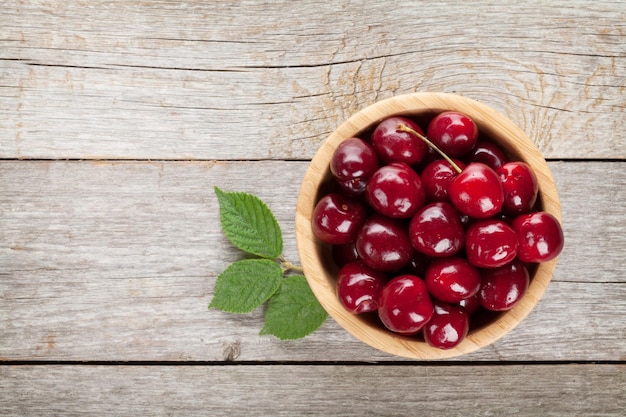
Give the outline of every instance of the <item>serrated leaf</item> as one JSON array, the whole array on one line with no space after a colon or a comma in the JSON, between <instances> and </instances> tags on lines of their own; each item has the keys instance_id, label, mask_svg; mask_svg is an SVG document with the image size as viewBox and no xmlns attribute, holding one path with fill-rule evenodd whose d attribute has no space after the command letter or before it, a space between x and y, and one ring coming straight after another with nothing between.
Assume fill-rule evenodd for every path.
<instances>
[{"instance_id":1,"label":"serrated leaf","mask_svg":"<svg viewBox=\"0 0 626 417\"><path fill-rule=\"evenodd\" d=\"M220 206L220 218L223 231L226 236L235 246L244 251L265 258L276 258L282 254L283 247L282 232L273 214L265 203L254 195L242 192L225 192L215 186L215 190Z\"/></svg>"},{"instance_id":2,"label":"serrated leaf","mask_svg":"<svg viewBox=\"0 0 626 417\"><path fill-rule=\"evenodd\" d=\"M235 262L228 266L217 278L214 295L208 307L232 313L248 313L262 305L280 288L282 279L282 270L276 262L268 259L247 259Z\"/></svg>"},{"instance_id":3,"label":"serrated leaf","mask_svg":"<svg viewBox=\"0 0 626 417\"><path fill-rule=\"evenodd\" d=\"M280 288L270 299L265 315L265 323L260 335L271 334L282 340L289 340L303 338L318 329L329 316L315 297L303 275L294 275L284 279Z\"/></svg>"}]
</instances>

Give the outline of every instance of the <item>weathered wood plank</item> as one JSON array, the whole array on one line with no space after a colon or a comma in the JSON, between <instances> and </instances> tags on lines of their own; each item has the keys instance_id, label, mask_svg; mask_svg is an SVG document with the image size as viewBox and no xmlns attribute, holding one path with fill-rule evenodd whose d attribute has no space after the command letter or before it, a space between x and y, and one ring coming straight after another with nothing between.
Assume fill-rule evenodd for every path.
<instances>
[{"instance_id":1,"label":"weathered wood plank","mask_svg":"<svg viewBox=\"0 0 626 417\"><path fill-rule=\"evenodd\" d=\"M303 366L283 365L274 366L0 366L0 415L107 415L126 416L149 415L222 416L303 416L307 415L360 416L403 416L421 414L436 416L498 415L503 416L622 416L626 405L626 365L522 365L500 366Z\"/></svg>"},{"instance_id":2,"label":"weathered wood plank","mask_svg":"<svg viewBox=\"0 0 626 417\"><path fill-rule=\"evenodd\" d=\"M0 276L0 357L6 360L251 360L394 360L353 339L330 320L313 336L292 343L257 335L262 326L262 310L241 316L206 310L218 273L242 255L224 238L219 227L218 206L212 187L255 193L268 203L283 228L286 257L296 261L293 215L299 183L307 164L302 162L71 162L5 161L0 164ZM626 313L626 266L622 257L626 244L623 203L626 199L626 175L621 162L550 163L561 194L567 243L550 287L537 309L514 332L496 344L464 359L489 360L624 360L626 356L626 331L622 320Z\"/></svg>"},{"instance_id":3,"label":"weathered wood plank","mask_svg":"<svg viewBox=\"0 0 626 417\"><path fill-rule=\"evenodd\" d=\"M626 85L626 3L589 1L545 2L538 8L519 4L486 2L454 7L435 1L422 2L419 8L407 0L388 5L384 2L328 2L316 0L250 2L244 5L202 1L114 2L58 2L12 1L2 6L0 32L0 115L0 158L197 159L310 159L322 140L350 114L379 99L414 91L456 92L486 102L518 123L549 158L626 158L626 144L622 128L626 123L624 94Z\"/></svg>"}]
</instances>

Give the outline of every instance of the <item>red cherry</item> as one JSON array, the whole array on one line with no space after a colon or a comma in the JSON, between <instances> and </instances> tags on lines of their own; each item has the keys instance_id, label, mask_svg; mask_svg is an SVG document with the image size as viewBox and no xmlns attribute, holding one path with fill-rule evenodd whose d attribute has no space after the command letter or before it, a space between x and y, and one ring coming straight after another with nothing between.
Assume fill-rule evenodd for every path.
<instances>
[{"instance_id":1,"label":"red cherry","mask_svg":"<svg viewBox=\"0 0 626 417\"><path fill-rule=\"evenodd\" d=\"M402 162L394 162L379 169L374 173L368 182L366 189L366 198L370 205L378 212L389 217L396 218L407 218L411 217L424 205L425 199L425 195L419 175L408 165Z\"/></svg>"},{"instance_id":2,"label":"red cherry","mask_svg":"<svg viewBox=\"0 0 626 417\"><path fill-rule=\"evenodd\" d=\"M337 183L341 190L343 192L349 196L357 197L361 195L366 189L367 183L368 178L354 178L356 179L341 180L337 180Z\"/></svg>"},{"instance_id":3,"label":"red cherry","mask_svg":"<svg viewBox=\"0 0 626 417\"><path fill-rule=\"evenodd\" d=\"M450 182L459 174L448 161L444 159L438 159L425 166L421 173L421 178L424 190L428 201L449 201L448 194L448 189ZM459 160L453 160L459 168L464 169L466 165Z\"/></svg>"},{"instance_id":4,"label":"red cherry","mask_svg":"<svg viewBox=\"0 0 626 417\"><path fill-rule=\"evenodd\" d=\"M409 226L409 234L413 247L420 252L429 256L438 257L445 257L454 255L462 249L464 242L465 232L458 213L450 203L444 202L436 202L423 207L411 220Z\"/></svg>"},{"instance_id":5,"label":"red cherry","mask_svg":"<svg viewBox=\"0 0 626 417\"><path fill-rule=\"evenodd\" d=\"M508 158L502 149L496 144L492 142L479 139L475 147L465 158L467 163L476 162L481 162L495 170L507 162L508 162Z\"/></svg>"},{"instance_id":6,"label":"red cherry","mask_svg":"<svg viewBox=\"0 0 626 417\"><path fill-rule=\"evenodd\" d=\"M469 330L470 315L460 306L436 302L434 305L434 313L432 318L424 327L423 332L425 341L431 346L442 349L450 349L460 344L466 336Z\"/></svg>"},{"instance_id":7,"label":"red cherry","mask_svg":"<svg viewBox=\"0 0 626 417\"><path fill-rule=\"evenodd\" d=\"M423 131L416 123L409 119L402 117L391 117L378 124L371 136L372 145L382 162L387 163L397 161L406 163L410 165L416 164L422 160L426 154L428 147L422 140L409 132L398 130L398 125L402 124L407 126L423 135Z\"/></svg>"},{"instance_id":8,"label":"red cherry","mask_svg":"<svg viewBox=\"0 0 626 417\"><path fill-rule=\"evenodd\" d=\"M460 157L468 153L475 147L478 136L478 129L473 120L466 115L462 113L454 111L447 111L439 114L432 119L428 126L427 133L428 138L442 151L450 157Z\"/></svg>"},{"instance_id":9,"label":"red cherry","mask_svg":"<svg viewBox=\"0 0 626 417\"><path fill-rule=\"evenodd\" d=\"M345 265L349 263L358 261L359 259L358 253L356 249L355 241L351 241L344 244L340 244L332 245L332 256L335 263L340 268Z\"/></svg>"},{"instance_id":10,"label":"red cherry","mask_svg":"<svg viewBox=\"0 0 626 417\"><path fill-rule=\"evenodd\" d=\"M353 137L345 140L339 144L335 150L331 159L330 168L332 174L339 180L347 180L357 178L367 177L373 173L378 167L378 160L374 149L368 143L357 137Z\"/></svg>"},{"instance_id":11,"label":"red cherry","mask_svg":"<svg viewBox=\"0 0 626 417\"><path fill-rule=\"evenodd\" d=\"M366 210L361 204L351 200L339 194L332 193L326 195L320 199L313 211L312 224L312 228L313 232L317 238L326 243L333 244L342 244L347 243L353 240L366 219Z\"/></svg>"},{"instance_id":12,"label":"red cherry","mask_svg":"<svg viewBox=\"0 0 626 417\"><path fill-rule=\"evenodd\" d=\"M518 259L524 262L543 262L551 260L557 257L560 253L564 245L564 235L560 223L554 216L546 212L540 211L532 213L520 215L513 219L511 225L517 236L519 242Z\"/></svg>"},{"instance_id":13,"label":"red cherry","mask_svg":"<svg viewBox=\"0 0 626 417\"><path fill-rule=\"evenodd\" d=\"M479 299L482 307L492 311L505 311L510 309L521 300L528 288L529 284L529 274L527 269L523 263L518 260L514 261L504 266L497 268L483 270L481 287L479 291Z\"/></svg>"},{"instance_id":14,"label":"red cherry","mask_svg":"<svg viewBox=\"0 0 626 417\"><path fill-rule=\"evenodd\" d=\"M494 170L486 165L481 163L471 163L455 178L451 182L448 188L448 195L455 208L460 212L476 219L482 219L491 217L501 211L504 200L504 193L500 178Z\"/></svg>"},{"instance_id":15,"label":"red cherry","mask_svg":"<svg viewBox=\"0 0 626 417\"><path fill-rule=\"evenodd\" d=\"M359 262L347 263L338 272L337 293L340 300L345 309L354 314L361 314L378 310L378 299L381 291L387 280L384 274L374 270Z\"/></svg>"},{"instance_id":16,"label":"red cherry","mask_svg":"<svg viewBox=\"0 0 626 417\"><path fill-rule=\"evenodd\" d=\"M413 255L409 262L406 266L407 273L421 277L424 276L425 272L431 261L430 257L418 251L414 251Z\"/></svg>"},{"instance_id":17,"label":"red cherry","mask_svg":"<svg viewBox=\"0 0 626 417\"><path fill-rule=\"evenodd\" d=\"M529 165L521 161L507 162L495 171L500 177L504 192L504 200L502 209L505 214L514 215L528 213L532 210L537 198L538 192L538 182L535 174Z\"/></svg>"},{"instance_id":18,"label":"red cherry","mask_svg":"<svg viewBox=\"0 0 626 417\"><path fill-rule=\"evenodd\" d=\"M374 214L367 219L358 233L356 239L356 248L361 261L371 268L381 271L396 271L407 265L411 258L414 250L411 245L407 229L405 224L399 220L393 219L378 214Z\"/></svg>"},{"instance_id":19,"label":"red cherry","mask_svg":"<svg viewBox=\"0 0 626 417\"><path fill-rule=\"evenodd\" d=\"M434 260L427 269L424 278L430 294L441 301L452 303L457 303L476 294L480 288L481 278L479 271L466 260L459 257L452 257Z\"/></svg>"},{"instance_id":20,"label":"red cherry","mask_svg":"<svg viewBox=\"0 0 626 417\"><path fill-rule=\"evenodd\" d=\"M488 219L472 223L468 228L466 234L466 252L469 262L476 267L489 268L502 266L512 261L516 257L519 245L515 231L504 221L495 219Z\"/></svg>"},{"instance_id":21,"label":"red cherry","mask_svg":"<svg viewBox=\"0 0 626 417\"><path fill-rule=\"evenodd\" d=\"M345 140L338 145L334 152L330 162L330 169L332 174L339 184L342 189L349 194L354 195L364 191L367 180L379 167L378 158L375 151L371 145L359 138L354 137Z\"/></svg>"},{"instance_id":22,"label":"red cherry","mask_svg":"<svg viewBox=\"0 0 626 417\"><path fill-rule=\"evenodd\" d=\"M383 324L390 330L397 333L407 335L412 335L418 333L426 323L430 320L434 313L434 308L425 284L419 277L407 274L398 276L392 279L383 287L379 299L378 315Z\"/></svg>"},{"instance_id":23,"label":"red cherry","mask_svg":"<svg viewBox=\"0 0 626 417\"><path fill-rule=\"evenodd\" d=\"M481 306L478 293L476 293L476 294L470 297L459 302L458 304L466 310L470 316L476 313L481 307Z\"/></svg>"}]
</instances>

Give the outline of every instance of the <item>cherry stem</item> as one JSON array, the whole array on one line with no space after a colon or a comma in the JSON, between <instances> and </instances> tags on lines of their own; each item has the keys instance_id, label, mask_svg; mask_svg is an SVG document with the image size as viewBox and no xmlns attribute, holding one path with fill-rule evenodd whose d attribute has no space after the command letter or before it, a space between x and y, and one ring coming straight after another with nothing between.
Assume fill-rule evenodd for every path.
<instances>
[{"instance_id":1,"label":"cherry stem","mask_svg":"<svg viewBox=\"0 0 626 417\"><path fill-rule=\"evenodd\" d=\"M453 160L442 151L432 142L426 137L408 126L403 124L399 124L396 128L401 131L413 134L419 138L423 141L429 146L441 155L452 167L456 171L460 174L462 170Z\"/></svg>"}]
</instances>

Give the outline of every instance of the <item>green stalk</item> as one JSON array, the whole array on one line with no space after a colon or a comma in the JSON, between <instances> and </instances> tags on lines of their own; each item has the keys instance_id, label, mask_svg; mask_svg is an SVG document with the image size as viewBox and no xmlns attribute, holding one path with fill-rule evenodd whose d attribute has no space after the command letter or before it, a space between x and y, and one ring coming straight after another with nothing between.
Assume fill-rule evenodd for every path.
<instances>
[{"instance_id":1,"label":"green stalk","mask_svg":"<svg viewBox=\"0 0 626 417\"><path fill-rule=\"evenodd\" d=\"M303 273L303 268L290 262L282 255L278 258L278 261L283 271L283 273L287 273L291 271Z\"/></svg>"}]
</instances>

